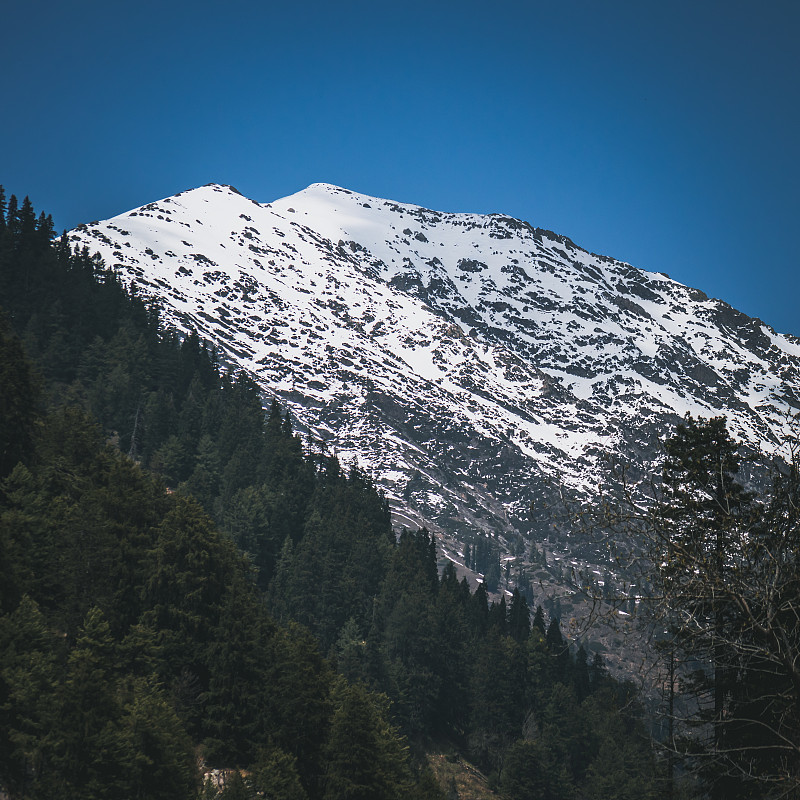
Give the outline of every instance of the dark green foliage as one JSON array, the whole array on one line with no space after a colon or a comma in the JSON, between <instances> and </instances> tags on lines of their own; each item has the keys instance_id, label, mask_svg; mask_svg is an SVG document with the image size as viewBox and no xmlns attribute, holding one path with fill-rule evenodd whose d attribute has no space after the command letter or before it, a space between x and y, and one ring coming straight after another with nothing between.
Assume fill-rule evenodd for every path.
<instances>
[{"instance_id":1,"label":"dark green foliage","mask_svg":"<svg viewBox=\"0 0 800 800\"><path fill-rule=\"evenodd\" d=\"M419 777L410 795L413 800L458 800L457 789L454 796L451 790L446 794L440 786L430 768L423 768Z\"/></svg>"},{"instance_id":2,"label":"dark green foliage","mask_svg":"<svg viewBox=\"0 0 800 800\"><path fill-rule=\"evenodd\" d=\"M485 579L486 587L489 592L496 592L499 588L501 577L501 571L499 553L497 550L492 550L491 556L485 574Z\"/></svg>"},{"instance_id":3,"label":"dark green foliage","mask_svg":"<svg viewBox=\"0 0 800 800\"><path fill-rule=\"evenodd\" d=\"M0 312L0 479L5 478L11 470L31 450L35 424L38 417L39 401L39 389L30 364L25 356L19 340L14 336L4 315Z\"/></svg>"},{"instance_id":4,"label":"dark green foliage","mask_svg":"<svg viewBox=\"0 0 800 800\"><path fill-rule=\"evenodd\" d=\"M439 696L442 686L442 676L437 669L440 656L436 634L435 600L439 587L434 540L427 530L412 531L403 529L377 602L372 633L381 648L383 674L375 676L397 704L397 710L407 734L415 736L434 729Z\"/></svg>"},{"instance_id":5,"label":"dark green foliage","mask_svg":"<svg viewBox=\"0 0 800 800\"><path fill-rule=\"evenodd\" d=\"M637 718L642 713L635 701L632 687L626 686L616 692L609 688L595 693L581 705L588 732L587 750L589 757L588 767L584 766L586 778L584 783L588 788L587 796L593 800L654 800L661 795L653 778L656 769L649 743Z\"/></svg>"},{"instance_id":6,"label":"dark green foliage","mask_svg":"<svg viewBox=\"0 0 800 800\"><path fill-rule=\"evenodd\" d=\"M536 732L530 739L516 741L509 749L503 762L500 785L505 794L515 798L573 798L584 797L599 800L644 800L657 797L653 779L655 767L649 743L633 713L635 706L624 694L618 698L609 692L592 695L579 705L572 690L560 683L555 683L536 717Z\"/></svg>"},{"instance_id":7,"label":"dark green foliage","mask_svg":"<svg viewBox=\"0 0 800 800\"><path fill-rule=\"evenodd\" d=\"M525 695L527 667L524 654L517 642L506 636L491 634L479 644L472 669L470 719L468 743L471 754L481 764L493 769L497 769L508 746L521 735L525 712Z\"/></svg>"},{"instance_id":8,"label":"dark green foliage","mask_svg":"<svg viewBox=\"0 0 800 800\"><path fill-rule=\"evenodd\" d=\"M305 455L288 413L274 400L267 415L257 385L247 376L221 373L215 353L193 333L182 339L160 327L157 312L86 251L73 252L65 238L52 244L52 220L0 192L0 295L11 324L0 322L0 503L0 788L17 798L83 797L190 798L198 795L195 752L202 752L209 766L232 770L225 798L443 798L428 770L415 776L408 750L418 756L434 741L467 750L513 792L595 792L590 785L642 788L630 764L648 765L637 721L618 710L630 699L580 651L575 660L554 619L547 634L541 608L531 624L524 574L507 609L505 596L489 609L487 590L500 586L499 550L487 537L474 540L468 558L487 578L473 593L450 562L439 577L435 541L427 530L403 531L395 542L388 503L358 466L343 470L335 458ZM605 732L626 744L616 762L606 751Z\"/></svg>"},{"instance_id":9,"label":"dark green foliage","mask_svg":"<svg viewBox=\"0 0 800 800\"><path fill-rule=\"evenodd\" d=\"M347 620L352 618L361 629L367 629L371 620L374 598L378 595L387 567L391 547L388 534L391 530L388 506L367 477L354 466L347 476L340 472L337 461L330 461L319 475L317 488L309 504L302 537L296 546L283 547L274 583L270 592L271 604L282 618L292 618L306 625L318 638L326 651L334 644ZM433 581L437 580L434 561Z\"/></svg>"},{"instance_id":10,"label":"dark green foliage","mask_svg":"<svg viewBox=\"0 0 800 800\"><path fill-rule=\"evenodd\" d=\"M530 621L530 613L527 601L524 595L520 593L519 589L515 589L512 598L510 607L508 613L508 632L510 636L520 643L526 641L529 635L531 626Z\"/></svg>"},{"instance_id":11,"label":"dark green foliage","mask_svg":"<svg viewBox=\"0 0 800 800\"><path fill-rule=\"evenodd\" d=\"M220 537L198 504L191 499L178 496L156 530L153 546L148 553L148 576L143 595L147 609L142 620L154 628L169 634L166 646L168 662L173 648L181 653L186 653L188 647L203 648L211 633L208 623L219 619L224 594L234 579L235 554L228 541Z\"/></svg>"},{"instance_id":12,"label":"dark green foliage","mask_svg":"<svg viewBox=\"0 0 800 800\"><path fill-rule=\"evenodd\" d=\"M219 611L219 622L214 638L204 649L202 655L209 672L208 689L202 696L203 703L206 756L211 763L245 766L253 762L258 743L265 741L267 730L266 716L268 704L264 682L270 651L270 642L275 633L275 626L267 616L242 572L227 581Z\"/></svg>"},{"instance_id":13,"label":"dark green foliage","mask_svg":"<svg viewBox=\"0 0 800 800\"><path fill-rule=\"evenodd\" d=\"M573 680L576 694L579 702L583 701L590 693L592 688L592 683L590 677L588 662L588 654L581 643L575 656L573 674Z\"/></svg>"},{"instance_id":14,"label":"dark green foliage","mask_svg":"<svg viewBox=\"0 0 800 800\"><path fill-rule=\"evenodd\" d=\"M59 711L61 738L56 750L55 762L60 778L67 786L85 786L88 796L95 797L106 787L115 793L122 789L123 773L116 751L119 720L122 714L116 689L115 673L114 645L109 626L99 608L93 607L88 613L67 661L63 700Z\"/></svg>"},{"instance_id":15,"label":"dark green foliage","mask_svg":"<svg viewBox=\"0 0 800 800\"><path fill-rule=\"evenodd\" d=\"M367 680L366 651L366 642L360 631L359 627L355 620L351 617L345 624L342 629L332 652L332 660L338 672L352 682L359 680Z\"/></svg>"},{"instance_id":16,"label":"dark green foliage","mask_svg":"<svg viewBox=\"0 0 800 800\"><path fill-rule=\"evenodd\" d=\"M79 410L67 409L51 414L43 426L37 447L30 455L33 472L21 467L15 470L5 484L6 503L0 510L0 530L5 530L18 549L25 549L24 566L32 577L29 588L58 625L72 636L90 607L97 604L114 609L108 620L115 626L129 622L139 613L139 599L132 583L141 578L144 537L165 506L163 491L115 449L102 446L100 433Z\"/></svg>"},{"instance_id":17,"label":"dark green foliage","mask_svg":"<svg viewBox=\"0 0 800 800\"><path fill-rule=\"evenodd\" d=\"M19 465L4 486L0 520L13 548L25 542L29 561L17 572L17 599L9 594L9 612L0 617L0 644L4 656L0 673L0 716L3 732L0 783L36 797L60 796L81 787L81 797L186 797L194 795L195 768L191 741L205 740L209 759L250 764L259 745L271 737L295 757L307 786L318 788L323 770L321 759L330 719L329 672L313 638L299 629L277 632L256 592L248 565L192 499L168 494L119 451L104 445L97 431L81 413L66 409L47 418L29 460L33 471Z\"/></svg>"},{"instance_id":18,"label":"dark green foliage","mask_svg":"<svg viewBox=\"0 0 800 800\"><path fill-rule=\"evenodd\" d=\"M265 747L260 752L252 768L253 772L251 782L254 791L268 800L308 800L308 795L303 787L298 774L296 758L275 747Z\"/></svg>"},{"instance_id":19,"label":"dark green foliage","mask_svg":"<svg viewBox=\"0 0 800 800\"><path fill-rule=\"evenodd\" d=\"M334 708L330 734L326 747L326 768L324 800L405 800L411 788L412 778L405 755L405 745L397 730L390 723L386 698L372 694L359 684L348 684L340 679L334 686L332 697Z\"/></svg>"},{"instance_id":20,"label":"dark green foliage","mask_svg":"<svg viewBox=\"0 0 800 800\"><path fill-rule=\"evenodd\" d=\"M489 620L489 610L488 597L485 586L482 582L478 585L472 598L468 605L468 617L470 621L472 629L479 634L485 634L488 628Z\"/></svg>"},{"instance_id":21,"label":"dark green foliage","mask_svg":"<svg viewBox=\"0 0 800 800\"><path fill-rule=\"evenodd\" d=\"M570 662L569 650L568 645L561 632L559 618L553 617L548 627L545 639L547 646L555 661L555 674L558 679L563 679L566 675Z\"/></svg>"},{"instance_id":22,"label":"dark green foliage","mask_svg":"<svg viewBox=\"0 0 800 800\"><path fill-rule=\"evenodd\" d=\"M491 605L489 609L488 620L488 626L490 631L502 636L508 634L508 617L507 606L505 598L505 594L502 594L499 602Z\"/></svg>"},{"instance_id":23,"label":"dark green foliage","mask_svg":"<svg viewBox=\"0 0 800 800\"><path fill-rule=\"evenodd\" d=\"M475 539L471 551L470 568L479 573L487 575L492 569L496 571L499 578L499 552L497 548L487 536L480 536ZM495 591L497 588L490 588L490 591Z\"/></svg>"},{"instance_id":24,"label":"dark green foliage","mask_svg":"<svg viewBox=\"0 0 800 800\"><path fill-rule=\"evenodd\" d=\"M467 730L469 699L469 667L467 655L464 650L464 642L471 638L469 617L471 597L467 583L457 583L453 562L449 562L442 575L442 580L434 608L434 632L437 643L435 666L436 673L441 676L440 690L436 699L434 723L432 732L441 737L451 737L463 742Z\"/></svg>"},{"instance_id":25,"label":"dark green foliage","mask_svg":"<svg viewBox=\"0 0 800 800\"><path fill-rule=\"evenodd\" d=\"M305 789L313 797L318 792L323 775L321 756L328 732L331 710L330 689L333 676L330 666L320 655L318 644L308 631L293 623L283 629L279 629L269 642L264 664L263 680L264 684L266 732L274 743L297 760L297 767Z\"/></svg>"},{"instance_id":26,"label":"dark green foliage","mask_svg":"<svg viewBox=\"0 0 800 800\"><path fill-rule=\"evenodd\" d=\"M504 762L500 786L504 794L517 800L565 800L574 796L574 786L567 768L556 761L553 755L541 741L518 740L509 748Z\"/></svg>"},{"instance_id":27,"label":"dark green foliage","mask_svg":"<svg viewBox=\"0 0 800 800\"><path fill-rule=\"evenodd\" d=\"M192 743L167 695L153 679L133 679L122 692L123 713L120 725L120 735L123 754L121 760L125 778L124 794L129 797L166 798L195 797L197 783L196 768Z\"/></svg>"},{"instance_id":28,"label":"dark green foliage","mask_svg":"<svg viewBox=\"0 0 800 800\"><path fill-rule=\"evenodd\" d=\"M37 782L42 782L51 770L49 762L52 752L53 738L51 732L55 723L55 711L53 704L60 678L59 663L62 659L63 640L48 628L45 618L34 601L26 595L13 613L0 617L0 652L3 656L0 666L0 776L7 787L24 795Z\"/></svg>"},{"instance_id":29,"label":"dark green foliage","mask_svg":"<svg viewBox=\"0 0 800 800\"><path fill-rule=\"evenodd\" d=\"M536 610L532 624L532 628L537 629L541 634L543 638L546 633L544 621L544 613L541 605L538 605Z\"/></svg>"}]
</instances>

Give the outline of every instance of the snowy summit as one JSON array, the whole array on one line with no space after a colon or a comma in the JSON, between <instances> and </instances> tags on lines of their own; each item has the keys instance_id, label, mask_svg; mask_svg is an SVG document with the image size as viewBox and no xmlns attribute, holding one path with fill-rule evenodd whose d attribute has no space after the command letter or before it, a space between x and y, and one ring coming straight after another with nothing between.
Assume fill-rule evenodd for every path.
<instances>
[{"instance_id":1,"label":"snowy summit","mask_svg":"<svg viewBox=\"0 0 800 800\"><path fill-rule=\"evenodd\" d=\"M502 535L543 532L550 522L528 511L553 494L556 480L585 498L603 478L608 455L621 457L645 471L658 440L687 412L700 416L727 415L731 432L750 446L772 454L785 441L787 412L800 407L800 341L672 279L585 251L565 237L500 214L443 213L320 184L266 205L247 199L230 186L210 184L71 231L73 243L88 246L142 294L158 299L166 321L183 332L192 329L217 346L226 361L252 374L268 396L277 396L291 411L312 446L335 450L344 462L355 456L387 491L399 517L423 521L453 535L489 529Z\"/></svg>"}]
</instances>

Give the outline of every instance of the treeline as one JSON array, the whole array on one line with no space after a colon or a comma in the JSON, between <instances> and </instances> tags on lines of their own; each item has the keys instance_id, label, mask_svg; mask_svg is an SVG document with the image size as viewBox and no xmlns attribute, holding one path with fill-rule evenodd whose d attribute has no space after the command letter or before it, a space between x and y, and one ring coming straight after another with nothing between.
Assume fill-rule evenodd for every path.
<instances>
[{"instance_id":1,"label":"treeline","mask_svg":"<svg viewBox=\"0 0 800 800\"><path fill-rule=\"evenodd\" d=\"M555 618L546 623L540 608L532 623L524 594L490 606L483 586L472 592L451 566L438 576L434 540L424 531L405 531L396 542L386 501L356 465L344 470L334 457L305 453L288 417L274 402L266 415L258 389L248 377L222 371L214 352L192 335L182 339L159 325L158 313L86 251L72 252L65 237L54 243L50 219L0 194L0 299L7 316L0 326L0 557L4 572L0 594L0 785L14 797L191 797L197 794L198 757L211 766L245 768L246 779L225 791L284 798L443 797L423 762L431 746L458 747L493 775L494 782L512 797L652 797L652 759L629 689L615 682L581 650L571 652Z\"/></svg>"}]
</instances>

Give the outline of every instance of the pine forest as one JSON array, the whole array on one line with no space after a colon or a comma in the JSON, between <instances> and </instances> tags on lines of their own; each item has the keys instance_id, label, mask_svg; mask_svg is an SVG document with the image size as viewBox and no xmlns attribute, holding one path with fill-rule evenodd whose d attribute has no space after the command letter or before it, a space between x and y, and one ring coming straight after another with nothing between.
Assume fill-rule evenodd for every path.
<instances>
[{"instance_id":1,"label":"pine forest","mask_svg":"<svg viewBox=\"0 0 800 800\"><path fill-rule=\"evenodd\" d=\"M640 536L650 594L635 609L664 671L656 692L610 674L600 654L587 650L533 588L503 581L496 553L483 543L466 556L487 579L474 587L438 558L435 539L425 528L394 530L388 503L366 471L300 439L289 413L244 374L231 371L198 335L180 336L162 325L157 311L91 253L55 236L51 218L0 190L0 766L0 796L15 800L71 798L352 800L506 798L510 800L615 800L800 797L800 483L796 464L776 463L773 476L761 490L741 483L742 461L722 419L687 419L664 444L663 472L651 506L613 506L599 498L595 514Z\"/></svg>"}]
</instances>

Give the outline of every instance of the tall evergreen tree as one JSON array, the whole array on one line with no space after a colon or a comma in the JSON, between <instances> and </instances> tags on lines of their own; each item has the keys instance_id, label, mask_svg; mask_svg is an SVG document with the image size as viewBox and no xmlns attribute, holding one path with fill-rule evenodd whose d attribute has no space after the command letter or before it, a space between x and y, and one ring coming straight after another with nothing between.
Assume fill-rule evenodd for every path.
<instances>
[{"instance_id":1,"label":"tall evergreen tree","mask_svg":"<svg viewBox=\"0 0 800 800\"><path fill-rule=\"evenodd\" d=\"M411 786L411 777L406 758L405 745L397 730L389 721L387 700L378 696L369 694L363 686L347 684L340 680L334 685L333 696L334 710L329 737L325 748L327 764L324 800L403 800L408 796Z\"/></svg>"},{"instance_id":2,"label":"tall evergreen tree","mask_svg":"<svg viewBox=\"0 0 800 800\"><path fill-rule=\"evenodd\" d=\"M5 316L0 311L0 479L4 478L19 461L28 458L32 453L34 429L37 420L40 399L38 381L18 339L13 334Z\"/></svg>"},{"instance_id":3,"label":"tall evergreen tree","mask_svg":"<svg viewBox=\"0 0 800 800\"><path fill-rule=\"evenodd\" d=\"M13 613L0 617L0 651L3 655L0 665L0 784L19 797L40 796L54 789L56 778L52 762L57 722L56 701L61 681L61 656L63 652L63 640L50 631L38 606L30 597L25 596Z\"/></svg>"},{"instance_id":4,"label":"tall evergreen tree","mask_svg":"<svg viewBox=\"0 0 800 800\"><path fill-rule=\"evenodd\" d=\"M546 631L544 620L544 613L541 605L537 605L536 611L534 617L532 624L532 628L538 630L543 638L545 637Z\"/></svg>"},{"instance_id":5,"label":"tall evergreen tree","mask_svg":"<svg viewBox=\"0 0 800 800\"><path fill-rule=\"evenodd\" d=\"M546 645L554 660L555 677L559 680L564 680L570 662L569 646L561 632L559 618L553 617L548 627L546 635Z\"/></svg>"},{"instance_id":6,"label":"tall evergreen tree","mask_svg":"<svg viewBox=\"0 0 800 800\"><path fill-rule=\"evenodd\" d=\"M520 592L518 588L515 588L508 613L508 634L517 641L522 643L527 639L530 632L530 613L525 596Z\"/></svg>"}]
</instances>

